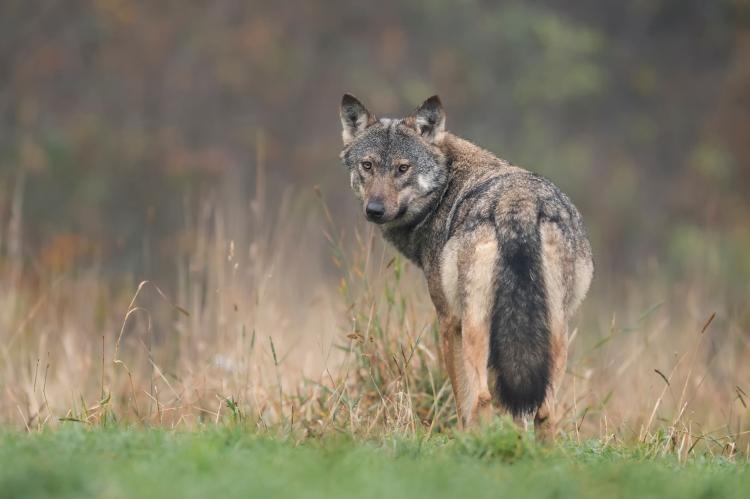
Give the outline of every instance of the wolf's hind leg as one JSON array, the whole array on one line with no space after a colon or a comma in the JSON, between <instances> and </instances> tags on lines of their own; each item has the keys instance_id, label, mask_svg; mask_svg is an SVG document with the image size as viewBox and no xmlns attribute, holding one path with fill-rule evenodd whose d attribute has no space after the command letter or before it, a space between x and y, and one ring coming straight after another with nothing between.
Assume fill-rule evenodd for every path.
<instances>
[{"instance_id":1,"label":"wolf's hind leg","mask_svg":"<svg viewBox=\"0 0 750 499\"><path fill-rule=\"evenodd\" d=\"M558 390L566 369L568 344L567 319L565 311L566 281L564 277L566 269L571 264L566 256L565 246L561 232L555 225L549 223L541 224L540 233L542 240L542 258L547 304L549 313L550 347L550 380L545 400L538 410L534 419L535 433L538 440L543 441L549 441L555 439L559 417L556 408Z\"/></svg>"},{"instance_id":2,"label":"wolf's hind leg","mask_svg":"<svg viewBox=\"0 0 750 499\"><path fill-rule=\"evenodd\" d=\"M492 306L494 298L494 276L497 263L497 243L493 228L483 227L475 230L471 241L459 255L459 274L461 282L462 298L461 338L462 342L464 371L466 378L462 393L466 425L489 421L492 416L492 399L488 384L488 365L490 342L490 322Z\"/></svg>"}]
</instances>

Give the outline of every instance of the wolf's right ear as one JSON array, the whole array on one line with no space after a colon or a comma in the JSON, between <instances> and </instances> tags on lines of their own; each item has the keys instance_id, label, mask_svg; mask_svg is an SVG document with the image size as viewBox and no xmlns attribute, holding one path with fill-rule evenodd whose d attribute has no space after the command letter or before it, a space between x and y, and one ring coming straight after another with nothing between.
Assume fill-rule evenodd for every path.
<instances>
[{"instance_id":1,"label":"wolf's right ear","mask_svg":"<svg viewBox=\"0 0 750 499\"><path fill-rule=\"evenodd\" d=\"M411 123L413 128L426 140L431 143L435 143L442 139L445 129L445 113L440 99L437 95L433 95L422 103L407 120L407 123Z\"/></svg>"},{"instance_id":2,"label":"wolf's right ear","mask_svg":"<svg viewBox=\"0 0 750 499\"><path fill-rule=\"evenodd\" d=\"M346 93L342 98L340 110L340 116L343 128L342 135L344 145L348 145L357 135L376 122L375 118L357 98L350 94Z\"/></svg>"}]
</instances>

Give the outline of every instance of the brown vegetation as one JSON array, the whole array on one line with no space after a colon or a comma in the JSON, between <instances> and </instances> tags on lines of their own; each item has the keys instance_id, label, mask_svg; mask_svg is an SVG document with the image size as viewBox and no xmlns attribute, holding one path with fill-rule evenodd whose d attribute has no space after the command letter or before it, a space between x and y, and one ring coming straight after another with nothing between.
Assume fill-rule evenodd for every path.
<instances>
[{"instance_id":1,"label":"brown vegetation","mask_svg":"<svg viewBox=\"0 0 750 499\"><path fill-rule=\"evenodd\" d=\"M234 422L291 433L301 437L336 431L366 436L394 432L443 432L456 426L450 386L440 362L435 317L418 271L382 245L372 227L361 225L351 238L334 225L324 202L305 218L290 208L272 217L280 222L271 228L256 216L245 234L235 234L225 229L233 211L207 202L189 231L194 235L179 255L179 286L171 297L151 281L113 287L96 268L39 276L32 285L24 275L34 271L11 259L2 269L0 307L2 350L0 421L31 430L59 424L63 420L94 426L114 422L152 426L183 427ZM635 276L621 282L622 291L605 290L606 283L596 283L572 334L570 361L560 397L564 408L561 430L571 438L650 442L657 450L685 455L697 448L728 455L745 450L749 429L747 417L748 342L740 326L743 312L720 307L723 302L697 274L671 283L651 268L654 278ZM306 263L324 237L339 278L337 283ZM5 238L6 247L19 244Z\"/></svg>"}]
</instances>

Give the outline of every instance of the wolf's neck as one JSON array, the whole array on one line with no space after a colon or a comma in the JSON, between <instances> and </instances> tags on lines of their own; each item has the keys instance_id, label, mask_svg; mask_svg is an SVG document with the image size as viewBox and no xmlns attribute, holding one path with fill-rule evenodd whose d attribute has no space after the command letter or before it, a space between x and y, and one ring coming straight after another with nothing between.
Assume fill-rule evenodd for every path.
<instances>
[{"instance_id":1,"label":"wolf's neck","mask_svg":"<svg viewBox=\"0 0 750 499\"><path fill-rule=\"evenodd\" d=\"M490 151L484 149L469 141L452 134L446 132L443 139L438 145L445 155L452 160L452 169L458 171L480 167L505 167L510 166L508 162L498 157Z\"/></svg>"},{"instance_id":2,"label":"wolf's neck","mask_svg":"<svg viewBox=\"0 0 750 499\"><path fill-rule=\"evenodd\" d=\"M412 224L393 227L382 228L383 237L390 243L403 255L416 265L421 268L423 267L423 256L430 239L428 228L434 215L434 210L424 218L417 224Z\"/></svg>"},{"instance_id":3,"label":"wolf's neck","mask_svg":"<svg viewBox=\"0 0 750 499\"><path fill-rule=\"evenodd\" d=\"M469 179L480 177L490 172L520 170L494 154L468 141L447 132L438 146L448 159L449 165L449 179L440 194L430 208L423 216L408 224L382 228L383 236L405 256L414 263L423 268L434 258L444 242L445 220L452 204L464 185L472 181Z\"/></svg>"}]
</instances>

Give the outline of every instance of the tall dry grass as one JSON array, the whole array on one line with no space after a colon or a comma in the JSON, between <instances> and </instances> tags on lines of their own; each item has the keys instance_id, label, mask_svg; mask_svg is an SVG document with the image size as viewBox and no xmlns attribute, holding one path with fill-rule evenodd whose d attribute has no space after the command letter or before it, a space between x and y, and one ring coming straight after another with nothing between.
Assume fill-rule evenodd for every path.
<instances>
[{"instance_id":1,"label":"tall dry grass","mask_svg":"<svg viewBox=\"0 0 750 499\"><path fill-rule=\"evenodd\" d=\"M175 285L131 280L114 284L95 264L52 273L22 258L22 185L18 187L0 230L0 423L33 430L66 422L87 425L119 423L181 427L232 422L287 432L301 438L336 431L366 436L392 432L436 433L456 427L451 390L440 363L435 318L420 272L383 245L375 231L363 223L348 231L336 226L321 196L283 194L276 210L268 209L261 177L251 204L207 199L195 214L186 209L185 237L174 244ZM747 311L730 305L738 300L698 272L675 280L652 263L635 276L616 279L600 274L577 320L572 324L569 369L559 396L563 408L562 433L573 439L599 438L605 442L642 442L655 452L674 453L682 457L698 451L730 456L748 451L748 394L750 387L750 352Z\"/></svg>"}]
</instances>

